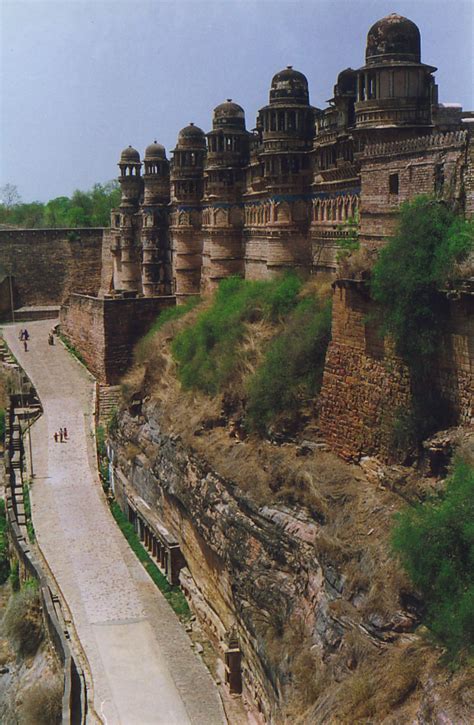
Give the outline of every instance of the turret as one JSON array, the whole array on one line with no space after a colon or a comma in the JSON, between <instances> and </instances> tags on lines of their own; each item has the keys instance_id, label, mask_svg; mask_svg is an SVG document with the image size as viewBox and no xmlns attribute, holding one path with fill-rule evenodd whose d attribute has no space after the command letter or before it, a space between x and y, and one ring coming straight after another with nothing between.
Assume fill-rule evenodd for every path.
<instances>
[{"instance_id":1,"label":"turret","mask_svg":"<svg viewBox=\"0 0 474 725\"><path fill-rule=\"evenodd\" d=\"M155 141L145 149L144 164L145 169L144 180L144 195L141 207L141 245L142 249L141 272L141 279L144 297L149 297L161 294L168 295L172 293L172 265L170 244L168 228L169 181L170 177L169 166L164 146Z\"/></svg>"},{"instance_id":2,"label":"turret","mask_svg":"<svg viewBox=\"0 0 474 725\"><path fill-rule=\"evenodd\" d=\"M357 129L403 128L424 127L432 125L431 106L437 102L437 89L432 75L436 68L421 63L421 42L419 29L412 21L394 13L376 22L368 31L366 51L366 65L358 70L357 79L356 125Z\"/></svg>"},{"instance_id":3,"label":"turret","mask_svg":"<svg viewBox=\"0 0 474 725\"><path fill-rule=\"evenodd\" d=\"M178 302L184 300L187 295L195 295L200 293L202 255L202 201L204 185L204 167L206 156L206 138L203 130L191 123L179 132L171 167L171 200L172 204L171 221L171 240L173 252L175 283Z\"/></svg>"}]
</instances>

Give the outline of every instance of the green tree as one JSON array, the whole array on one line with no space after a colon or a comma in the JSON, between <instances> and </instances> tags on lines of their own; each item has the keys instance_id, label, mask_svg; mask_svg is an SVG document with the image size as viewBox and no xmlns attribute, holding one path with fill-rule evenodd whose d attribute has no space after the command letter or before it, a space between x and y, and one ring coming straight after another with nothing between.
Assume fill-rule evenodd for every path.
<instances>
[{"instance_id":1,"label":"green tree","mask_svg":"<svg viewBox=\"0 0 474 725\"><path fill-rule=\"evenodd\" d=\"M395 235L381 252L373 271L371 286L372 296L381 308L380 320L382 334L388 334L394 340L397 352L406 362L410 370L413 404L413 411L403 413L409 429L414 433L412 444L423 438L434 430L451 422L450 408L437 388L432 372L434 360L441 343L446 310L446 297L439 292L452 275L456 263L466 257L473 248L474 238L474 223L459 217L444 203L425 196L421 196L401 206L399 223Z\"/></svg>"},{"instance_id":2,"label":"green tree","mask_svg":"<svg viewBox=\"0 0 474 725\"><path fill-rule=\"evenodd\" d=\"M463 651L474 654L474 468L462 460L458 460L444 492L438 496L398 514L392 536L393 547L416 588L421 592L426 603L425 623L452 656Z\"/></svg>"}]
</instances>

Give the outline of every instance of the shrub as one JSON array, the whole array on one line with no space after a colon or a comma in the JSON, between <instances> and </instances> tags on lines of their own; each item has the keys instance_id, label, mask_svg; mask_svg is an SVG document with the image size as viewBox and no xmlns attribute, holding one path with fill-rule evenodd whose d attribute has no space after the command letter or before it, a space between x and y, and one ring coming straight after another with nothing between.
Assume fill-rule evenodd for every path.
<instances>
[{"instance_id":1,"label":"shrub","mask_svg":"<svg viewBox=\"0 0 474 725\"><path fill-rule=\"evenodd\" d=\"M43 626L39 596L36 583L24 587L18 592L12 595L3 619L3 623L6 634L12 641L19 655L23 657L35 654L43 638Z\"/></svg>"},{"instance_id":2,"label":"shrub","mask_svg":"<svg viewBox=\"0 0 474 725\"><path fill-rule=\"evenodd\" d=\"M474 650L474 467L458 459L443 494L398 514L392 537L393 547L413 583L423 595L426 603L425 622L434 635L447 649L452 657L463 650L472 654Z\"/></svg>"},{"instance_id":3,"label":"shrub","mask_svg":"<svg viewBox=\"0 0 474 725\"><path fill-rule=\"evenodd\" d=\"M23 698L21 709L21 721L27 723L34 723L34 725L59 725L62 720L62 708L63 686L60 678L56 678L49 682L41 682L30 687L26 692Z\"/></svg>"},{"instance_id":4,"label":"shrub","mask_svg":"<svg viewBox=\"0 0 474 725\"><path fill-rule=\"evenodd\" d=\"M10 572L10 565L8 553L8 541L6 529L7 525L5 510L5 501L0 498L0 584L2 584L8 579Z\"/></svg>"},{"instance_id":5,"label":"shrub","mask_svg":"<svg viewBox=\"0 0 474 725\"><path fill-rule=\"evenodd\" d=\"M149 348L152 339L157 332L166 324L180 319L196 307L201 301L199 296L192 296L184 304L168 308L164 310L160 313L151 327L143 338L139 342L135 349L134 355L137 362L144 362L149 360L150 354Z\"/></svg>"},{"instance_id":6,"label":"shrub","mask_svg":"<svg viewBox=\"0 0 474 725\"><path fill-rule=\"evenodd\" d=\"M216 394L230 381L238 363L237 348L243 337L246 323L267 319L275 322L292 310L297 305L297 297L302 285L298 277L292 273L283 277L269 281L247 281L234 277L222 281L215 296L212 306L201 313L195 324L179 333L173 342L172 349L173 355L178 365L178 375L185 389L196 388L210 395Z\"/></svg>"},{"instance_id":7,"label":"shrub","mask_svg":"<svg viewBox=\"0 0 474 725\"><path fill-rule=\"evenodd\" d=\"M107 454L105 442L105 428L101 425L96 426L96 445L99 458L106 458Z\"/></svg>"},{"instance_id":8,"label":"shrub","mask_svg":"<svg viewBox=\"0 0 474 725\"><path fill-rule=\"evenodd\" d=\"M447 282L456 262L467 256L473 245L473 223L457 217L447 206L425 196L421 196L401 206L399 224L396 234L382 251L374 267L371 287L374 299L381 304L383 311L382 330L393 337L399 354L410 363L415 364L436 352L439 336L439 288Z\"/></svg>"},{"instance_id":9,"label":"shrub","mask_svg":"<svg viewBox=\"0 0 474 725\"><path fill-rule=\"evenodd\" d=\"M303 398L315 395L321 386L325 357L331 331L331 302L322 303L317 298L307 298L300 301L291 314L282 333L273 340L261 365L250 379L248 386L248 399L246 413L246 421L249 428L263 433L277 416L283 413L291 418L298 409Z\"/></svg>"},{"instance_id":10,"label":"shrub","mask_svg":"<svg viewBox=\"0 0 474 725\"><path fill-rule=\"evenodd\" d=\"M371 289L373 299L381 305L381 330L383 334L389 334L394 341L397 353L404 359L410 370L413 401L413 419L416 423L418 440L423 438L438 427L451 424L450 410L434 384L432 373L432 363L440 346L446 302L445 297L439 291L447 282L454 271L457 263L468 255L474 244L474 223L458 217L444 204L423 195L410 202L405 203L401 208L398 228L395 235L381 252L373 270Z\"/></svg>"}]
</instances>

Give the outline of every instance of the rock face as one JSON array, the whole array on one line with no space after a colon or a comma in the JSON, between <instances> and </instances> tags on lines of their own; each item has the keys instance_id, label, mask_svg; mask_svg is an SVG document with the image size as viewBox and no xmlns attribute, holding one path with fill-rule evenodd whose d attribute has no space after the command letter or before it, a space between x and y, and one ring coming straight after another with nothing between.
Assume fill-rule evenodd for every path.
<instances>
[{"instance_id":1,"label":"rock face","mask_svg":"<svg viewBox=\"0 0 474 725\"><path fill-rule=\"evenodd\" d=\"M150 531L158 537L166 536L180 545L184 566L180 573L180 581L190 600L191 606L222 659L232 650L240 650L241 671L233 676L242 677L244 694L255 711L259 711L264 722L283 721L285 708L304 685L305 670L311 680L314 666L339 652L347 629L363 623L362 636L367 639L369 647L380 646L413 627L414 616L406 610L386 615L371 613L364 619L357 607L357 597L337 563L340 552L333 552L323 535L323 516L279 505L257 505L234 484L218 475L204 460L189 450L180 439L163 429L158 404L150 402L120 414L118 430L111 439L109 451L113 470L112 480L115 496L125 512L139 511Z\"/></svg>"},{"instance_id":2,"label":"rock face","mask_svg":"<svg viewBox=\"0 0 474 725\"><path fill-rule=\"evenodd\" d=\"M143 418L134 418L127 414L122 417L119 434L112 442L113 457L116 468L114 478L115 496L125 510L129 496L138 496L146 502L179 543L187 566L181 573L182 583L191 599L192 606L222 657L232 641L237 640L242 656L242 678L247 695L268 720L272 719L281 702L286 684L283 671L270 658L265 641L269 630L274 629L278 638L296 602L314 611L314 599L322 599L319 615L323 623L325 609L337 582L327 583L313 553L317 524L304 517L297 517L288 510L265 507L260 509L229 482L224 480L184 448L179 440L161 429L156 409L149 405ZM129 441L138 442L141 451L130 465L126 460ZM320 628L330 640L337 640L337 633L325 625Z\"/></svg>"},{"instance_id":3,"label":"rock face","mask_svg":"<svg viewBox=\"0 0 474 725\"><path fill-rule=\"evenodd\" d=\"M416 633L422 605L388 553L387 540L393 517L402 499L392 491L403 486L407 474L399 467L396 486L390 484L390 470L379 466L377 478L340 463L332 480L309 510L300 506L269 502L259 505L234 482L219 475L206 461L203 448L192 450L191 444L172 432L157 401L138 402L134 399L129 409L119 413L117 428L109 441L111 482L117 501L130 517L155 560L173 577L180 566L178 578L203 629L226 668L226 681L232 693L241 691L259 723L350 721L352 714L369 722L409 721L419 723L450 717L460 720L474 714L461 674L455 697L446 697L449 673L438 664L440 651L425 643ZM350 471L350 478L344 480L341 466ZM330 455L316 451L313 456Z\"/></svg>"}]
</instances>

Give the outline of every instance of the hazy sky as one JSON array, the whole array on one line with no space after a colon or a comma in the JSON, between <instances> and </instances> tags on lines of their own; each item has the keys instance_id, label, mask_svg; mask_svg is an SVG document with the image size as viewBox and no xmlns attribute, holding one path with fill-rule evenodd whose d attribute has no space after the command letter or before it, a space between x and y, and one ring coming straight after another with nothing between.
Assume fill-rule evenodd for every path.
<instances>
[{"instance_id":1,"label":"hazy sky","mask_svg":"<svg viewBox=\"0 0 474 725\"><path fill-rule=\"evenodd\" d=\"M257 109L266 104L272 75L290 63L308 77L311 104L322 107L331 95L338 72L347 67L359 68L364 62L366 33L373 22L394 11L416 21L422 35L422 60L439 68L436 74L441 102L459 102L468 110L473 110L473 29L474 0L179 0L170 1L64 0L53 2L40 0L0 0L0 184L15 183L24 201L45 200L116 177L119 152L130 143L141 152L155 138L165 145L168 154L175 144L178 131L191 120L207 131L211 128L212 109L228 97L244 106L248 128L254 128Z\"/></svg>"}]
</instances>

